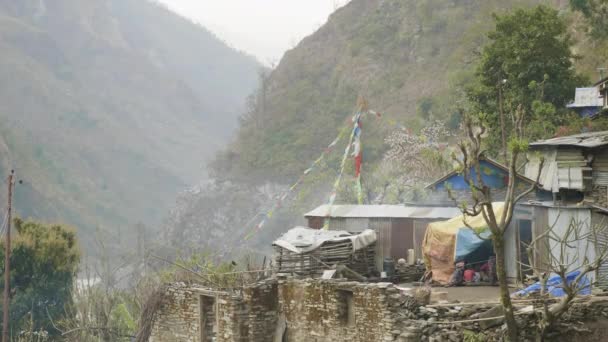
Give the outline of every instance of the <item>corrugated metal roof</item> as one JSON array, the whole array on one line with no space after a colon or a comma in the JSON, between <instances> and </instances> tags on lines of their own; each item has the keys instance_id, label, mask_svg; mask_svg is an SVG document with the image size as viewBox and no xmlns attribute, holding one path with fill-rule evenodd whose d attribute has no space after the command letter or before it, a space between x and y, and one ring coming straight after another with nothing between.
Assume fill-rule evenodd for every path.
<instances>
[{"instance_id":1,"label":"corrugated metal roof","mask_svg":"<svg viewBox=\"0 0 608 342\"><path fill-rule=\"evenodd\" d=\"M556 161L557 151L555 149L543 152L544 163L543 161L543 167L540 174L539 181L540 186L545 190L555 192L559 192L559 186L557 174L558 172L558 166ZM541 160L540 160L539 156L534 153L528 153L528 163L526 164L525 173L527 177L536 178L538 175Z\"/></svg>"},{"instance_id":2,"label":"corrugated metal roof","mask_svg":"<svg viewBox=\"0 0 608 342\"><path fill-rule=\"evenodd\" d=\"M587 88L576 88L575 101L567 106L568 108L589 107L602 107L603 103L602 99L600 95L598 87L591 87Z\"/></svg>"},{"instance_id":3,"label":"corrugated metal roof","mask_svg":"<svg viewBox=\"0 0 608 342\"><path fill-rule=\"evenodd\" d=\"M540 147L541 146L574 146L578 147L591 148L603 146L608 145L608 131L603 131L599 132L593 132L574 135L554 138L550 139L537 141L530 144L530 146Z\"/></svg>"},{"instance_id":4,"label":"corrugated metal roof","mask_svg":"<svg viewBox=\"0 0 608 342\"><path fill-rule=\"evenodd\" d=\"M333 205L331 208L331 213L330 217L339 218L429 218L452 218L462 214L458 208L452 207L424 207L396 205ZM305 217L328 217L329 205L322 205L310 212L305 214Z\"/></svg>"},{"instance_id":5,"label":"corrugated metal roof","mask_svg":"<svg viewBox=\"0 0 608 342\"><path fill-rule=\"evenodd\" d=\"M588 162L584 157L581 149L552 149L543 151L543 156L544 160L542 172L540 174L539 182L542 188L549 191L557 192L561 189L569 189L584 190L585 186L584 181L584 172L592 170L588 166ZM539 156L533 152L528 155L529 162L526 166L525 174L530 177L536 177L540 163Z\"/></svg>"}]
</instances>

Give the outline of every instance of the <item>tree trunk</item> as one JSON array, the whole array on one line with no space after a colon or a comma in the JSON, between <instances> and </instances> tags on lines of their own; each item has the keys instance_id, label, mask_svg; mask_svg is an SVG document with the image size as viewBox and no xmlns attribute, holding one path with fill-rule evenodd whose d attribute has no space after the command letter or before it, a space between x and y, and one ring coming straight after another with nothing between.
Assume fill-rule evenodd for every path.
<instances>
[{"instance_id":1,"label":"tree trunk","mask_svg":"<svg viewBox=\"0 0 608 342\"><path fill-rule=\"evenodd\" d=\"M508 340L511 342L518 342L518 329L514 314L508 286L505 264L505 260L504 241L503 234L493 234L493 243L496 256L496 269L500 290L500 297L504 312L507 328Z\"/></svg>"}]
</instances>

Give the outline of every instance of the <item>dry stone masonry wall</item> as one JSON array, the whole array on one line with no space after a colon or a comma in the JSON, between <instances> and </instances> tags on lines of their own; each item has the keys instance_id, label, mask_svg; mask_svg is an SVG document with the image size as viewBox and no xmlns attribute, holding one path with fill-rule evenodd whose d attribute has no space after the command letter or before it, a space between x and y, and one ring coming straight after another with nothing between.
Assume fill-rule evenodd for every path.
<instances>
[{"instance_id":1,"label":"dry stone masonry wall","mask_svg":"<svg viewBox=\"0 0 608 342\"><path fill-rule=\"evenodd\" d=\"M287 341L309 341L319 342L342 341L394 341L395 316L389 309L390 295L399 292L389 283L371 284L348 282L322 281L307 281L289 280L279 283L279 299L280 313L285 317L287 324Z\"/></svg>"},{"instance_id":2,"label":"dry stone masonry wall","mask_svg":"<svg viewBox=\"0 0 608 342\"><path fill-rule=\"evenodd\" d=\"M389 283L363 283L334 280L303 280L288 279L278 281L272 280L245 287L235 292L219 292L178 283L167 287L161 307L154 322L150 342L196 342L200 341L233 342L264 342L268 341L311 342L415 342L500 341L504 333L502 320L493 318L501 315L501 308L495 304L444 303L429 305L421 305L420 300ZM608 334L608 296L580 297L564 317L549 341L581 341L590 342L603 341ZM530 301L515 304L519 312L517 319L522 328L522 341L536 341L538 314L533 311Z\"/></svg>"},{"instance_id":3,"label":"dry stone masonry wall","mask_svg":"<svg viewBox=\"0 0 608 342\"><path fill-rule=\"evenodd\" d=\"M199 306L198 293L194 290L189 289L184 283L177 283L167 287L163 297L163 301L159 310L156 315L155 321L153 325L152 334L149 340L151 342L171 342L175 341L190 342L199 342Z\"/></svg>"},{"instance_id":4,"label":"dry stone masonry wall","mask_svg":"<svg viewBox=\"0 0 608 342\"><path fill-rule=\"evenodd\" d=\"M215 291L187 285L183 283L178 283L167 286L160 309L153 325L150 342L229 342L268 341L267 337L273 335L277 324L277 282L270 281L245 287L236 292Z\"/></svg>"}]
</instances>

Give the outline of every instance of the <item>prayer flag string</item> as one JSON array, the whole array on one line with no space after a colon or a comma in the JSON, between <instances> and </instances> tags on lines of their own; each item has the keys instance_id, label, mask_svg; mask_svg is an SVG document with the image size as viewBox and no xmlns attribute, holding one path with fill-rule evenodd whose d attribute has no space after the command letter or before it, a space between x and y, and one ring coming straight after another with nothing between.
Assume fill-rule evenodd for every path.
<instances>
[{"instance_id":1,"label":"prayer flag string","mask_svg":"<svg viewBox=\"0 0 608 342\"><path fill-rule=\"evenodd\" d=\"M281 195L279 199L267 213L266 213L264 218L250 231L243 237L243 240L247 241L258 231L262 229L269 219L273 216L274 212L280 209L287 197L304 181L305 177L311 173L325 158L346 134L348 131L350 126L345 126L339 133L337 137L325 148L323 150L321 154L317 159L313 161L309 168L307 168L294 184L293 184Z\"/></svg>"},{"instance_id":2,"label":"prayer flag string","mask_svg":"<svg viewBox=\"0 0 608 342\"><path fill-rule=\"evenodd\" d=\"M341 164L339 173L329 197L328 203L328 207L327 212L325 217L323 229L325 230L329 230L331 212L331 208L335 202L345 167L353 141L357 131L361 114L360 110L353 119L354 124L351 132L349 141L345 149Z\"/></svg>"},{"instance_id":3,"label":"prayer flag string","mask_svg":"<svg viewBox=\"0 0 608 342\"><path fill-rule=\"evenodd\" d=\"M349 141L346 146L340 168L340 172L338 178L335 182L329 198L329 207L330 209L336 199L339 187L352 144L353 145L355 137L357 138L358 147L354 147L358 155L353 154L357 164L356 169L357 178L358 198L359 203L362 204L363 200L362 190L360 180L360 174L362 158L362 154L360 144L361 124L360 119L365 114L371 114L381 118L381 113L369 110L362 113L361 108L352 118L352 126L348 125L343 128L335 139L324 149L319 157L313 161L309 168L305 170L295 183L290 186L279 198L268 212L267 211L262 220L241 239L247 241L263 228L269 220L273 217L274 213L280 209L287 198L304 180L306 176L310 174L325 158L333 149L352 127ZM324 229L329 229L329 218L327 217L324 225ZM359 161L357 162L357 156Z\"/></svg>"}]
</instances>

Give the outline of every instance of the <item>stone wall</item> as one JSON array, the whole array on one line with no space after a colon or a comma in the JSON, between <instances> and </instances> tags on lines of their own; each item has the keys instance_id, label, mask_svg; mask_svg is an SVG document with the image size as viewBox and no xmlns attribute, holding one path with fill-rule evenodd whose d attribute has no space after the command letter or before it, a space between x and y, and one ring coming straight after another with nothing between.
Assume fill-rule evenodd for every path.
<instances>
[{"instance_id":1,"label":"stone wall","mask_svg":"<svg viewBox=\"0 0 608 342\"><path fill-rule=\"evenodd\" d=\"M449 342L463 341L467 336L469 341L503 341L505 330L501 319L490 319L501 315L502 309L496 304L463 305L456 303L452 305L437 305L421 306L414 310L403 310L399 311L397 320L403 323L395 329L400 329L402 333L397 341L402 342L417 342L422 341ZM561 319L558 325L549 335L545 341L576 341L597 342L605 340L605 334L597 334L598 331L608 331L608 297L602 296L590 296L577 299L570 309ZM539 313L530 309L540 307L531 302L519 303L515 302L516 320L520 328L520 341L537 341Z\"/></svg>"},{"instance_id":2,"label":"stone wall","mask_svg":"<svg viewBox=\"0 0 608 342\"><path fill-rule=\"evenodd\" d=\"M245 316L243 320L248 332L241 335L245 337L242 341L272 341L270 337L274 335L277 326L278 308L278 287L276 281L269 281L245 287L243 290L243 301L244 305L243 312Z\"/></svg>"},{"instance_id":3,"label":"stone wall","mask_svg":"<svg viewBox=\"0 0 608 342\"><path fill-rule=\"evenodd\" d=\"M391 283L368 284L351 282L312 280L305 281L287 280L279 282L279 313L286 321L286 340L290 342L339 342L374 341L419 342L502 341L505 332L501 319L491 319L501 315L501 307L497 304L446 303L431 305L421 305L411 294L405 293ZM575 341L596 342L602 341L606 334L599 333L603 329L608 333L608 296L590 296L580 298L563 317L561 326L556 328L548 341ZM521 328L521 341L536 341L538 313L533 311L540 307L528 301L516 302L515 307L519 311L516 318ZM352 321L343 317L345 298L343 292L352 294L351 308L352 312Z\"/></svg>"},{"instance_id":4,"label":"stone wall","mask_svg":"<svg viewBox=\"0 0 608 342\"><path fill-rule=\"evenodd\" d=\"M153 326L149 342L198 342L202 341L226 342L267 341L269 336L273 336L277 323L277 281L269 281L245 287L236 292L215 291L179 283L168 285Z\"/></svg>"},{"instance_id":5,"label":"stone wall","mask_svg":"<svg viewBox=\"0 0 608 342\"><path fill-rule=\"evenodd\" d=\"M502 319L492 319L501 315L501 308L497 304L441 303L423 305L410 294L389 283L363 283L334 280L288 280L268 281L245 287L237 292L217 292L177 283L167 287L163 302L153 326L150 342L201 342L201 310L205 312L213 310L213 322L208 321L204 326L210 329L215 325L215 340L209 335L202 341L233 342L256 342L275 341L276 331L285 336L276 336L278 341L301 342L389 342L427 342L487 341L501 341L504 334ZM566 323L555 330L550 341L576 341L595 342L602 341L608 333L608 296L580 297L563 318L561 323ZM533 311L538 308L538 303L529 300L515 302L516 318L522 328L522 341L534 341L536 337L538 314ZM213 308L201 304L201 296L214 304Z\"/></svg>"},{"instance_id":6,"label":"stone wall","mask_svg":"<svg viewBox=\"0 0 608 342\"><path fill-rule=\"evenodd\" d=\"M280 313L285 318L287 327L286 331L287 341L333 342L348 341L393 341L396 336L394 332L395 318L394 313L390 312L391 296L398 295L398 290L390 283L369 284L350 282L326 281L317 280L311 281L286 280L279 283L279 307Z\"/></svg>"},{"instance_id":7,"label":"stone wall","mask_svg":"<svg viewBox=\"0 0 608 342\"><path fill-rule=\"evenodd\" d=\"M172 284L166 288L162 303L160 308L156 315L152 330L152 334L149 340L151 342L171 342L175 341L192 342L199 342L199 296L196 290L191 289L183 283Z\"/></svg>"}]
</instances>

